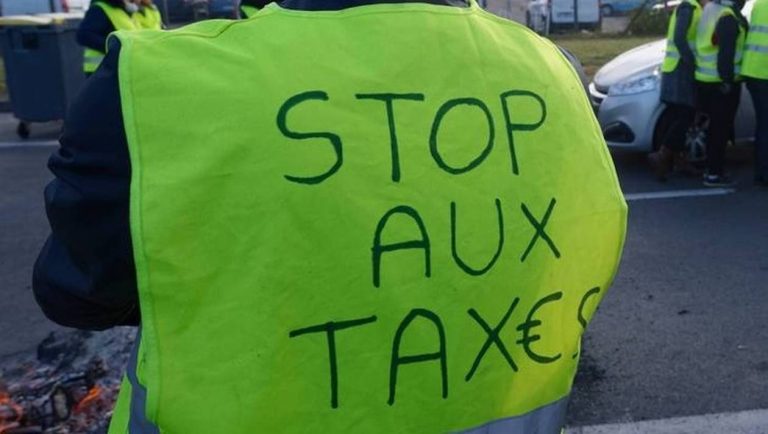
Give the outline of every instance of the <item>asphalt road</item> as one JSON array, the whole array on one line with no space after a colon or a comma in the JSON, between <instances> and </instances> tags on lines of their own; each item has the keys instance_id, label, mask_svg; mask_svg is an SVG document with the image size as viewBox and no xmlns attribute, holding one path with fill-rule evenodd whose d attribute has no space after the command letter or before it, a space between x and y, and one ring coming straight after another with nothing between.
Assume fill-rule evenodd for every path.
<instances>
[{"instance_id":1,"label":"asphalt road","mask_svg":"<svg viewBox=\"0 0 768 434\"><path fill-rule=\"evenodd\" d=\"M651 180L642 156L621 153L614 156L624 190L631 199L629 232L620 273L586 335L581 369L577 378L569 415L569 425L576 426L768 408L768 191L752 188L749 153L737 148L730 165L741 184L735 192L718 195L640 200L636 193L683 190L687 194L697 194L701 181L677 176L664 185ZM58 328L43 318L35 304L30 289L31 266L47 232L41 192L50 175L44 167L52 146L12 144L13 136L0 134L0 360L34 348L47 333ZM55 126L48 126L35 139L55 138Z\"/></svg>"},{"instance_id":2,"label":"asphalt road","mask_svg":"<svg viewBox=\"0 0 768 434\"><path fill-rule=\"evenodd\" d=\"M51 151L52 147L4 148L0 145L0 359L32 349L50 332L59 329L43 317L34 301L31 291L31 268L49 229L45 218L42 191L49 177L45 165L47 157Z\"/></svg>"},{"instance_id":3,"label":"asphalt road","mask_svg":"<svg viewBox=\"0 0 768 434\"><path fill-rule=\"evenodd\" d=\"M628 235L621 267L614 285L608 293L586 335L581 370L577 379L569 414L569 424L580 425L640 420L768 408L768 190L758 190L751 185L750 149L732 149L730 165L740 184L736 193L712 196L630 201ZM625 194L663 190L700 190L700 180L676 177L663 185L650 179L643 156L625 154L614 156Z\"/></svg>"}]
</instances>

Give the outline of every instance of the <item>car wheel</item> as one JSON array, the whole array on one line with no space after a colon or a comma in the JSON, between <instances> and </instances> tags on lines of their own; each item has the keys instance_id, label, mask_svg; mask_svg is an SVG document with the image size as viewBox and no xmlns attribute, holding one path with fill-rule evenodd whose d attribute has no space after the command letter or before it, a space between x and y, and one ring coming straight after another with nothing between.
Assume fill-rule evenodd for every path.
<instances>
[{"instance_id":1,"label":"car wheel","mask_svg":"<svg viewBox=\"0 0 768 434\"><path fill-rule=\"evenodd\" d=\"M686 135L686 143L685 148L690 162L698 162L703 161L706 157L706 136L709 124L708 118L701 114L697 114L696 119L689 129ZM672 126L675 119L669 111L665 111L660 117L657 122L653 137L653 152L658 151L663 144L663 140Z\"/></svg>"},{"instance_id":2,"label":"car wheel","mask_svg":"<svg viewBox=\"0 0 768 434\"><path fill-rule=\"evenodd\" d=\"M614 11L612 6L610 5L602 5L601 8L601 12L602 16L607 17L609 17L613 15Z\"/></svg>"},{"instance_id":3,"label":"car wheel","mask_svg":"<svg viewBox=\"0 0 768 434\"><path fill-rule=\"evenodd\" d=\"M703 162L706 158L706 138L709 125L709 119L703 114L699 113L696 118L693 124L689 129L686 135L686 145L688 160L692 162Z\"/></svg>"}]
</instances>

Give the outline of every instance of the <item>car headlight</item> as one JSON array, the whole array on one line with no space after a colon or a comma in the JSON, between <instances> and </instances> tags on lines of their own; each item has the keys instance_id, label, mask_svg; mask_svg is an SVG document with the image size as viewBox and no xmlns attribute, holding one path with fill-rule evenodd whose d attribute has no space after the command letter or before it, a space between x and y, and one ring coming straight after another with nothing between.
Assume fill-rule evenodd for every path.
<instances>
[{"instance_id":1,"label":"car headlight","mask_svg":"<svg viewBox=\"0 0 768 434\"><path fill-rule=\"evenodd\" d=\"M657 90L660 82L659 72L655 71L651 73L633 78L629 80L612 85L609 90L609 95L614 96L621 96L630 95L653 91Z\"/></svg>"}]
</instances>

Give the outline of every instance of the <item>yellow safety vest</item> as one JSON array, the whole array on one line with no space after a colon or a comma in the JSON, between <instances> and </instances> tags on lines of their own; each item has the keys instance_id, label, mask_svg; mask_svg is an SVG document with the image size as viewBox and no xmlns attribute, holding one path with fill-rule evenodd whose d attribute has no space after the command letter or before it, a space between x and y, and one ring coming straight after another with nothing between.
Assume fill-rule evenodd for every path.
<instances>
[{"instance_id":1,"label":"yellow safety vest","mask_svg":"<svg viewBox=\"0 0 768 434\"><path fill-rule=\"evenodd\" d=\"M143 6L138 12L133 14L134 19L138 28L143 29L162 30L163 24L161 13L155 5Z\"/></svg>"},{"instance_id":2,"label":"yellow safety vest","mask_svg":"<svg viewBox=\"0 0 768 434\"><path fill-rule=\"evenodd\" d=\"M662 68L662 72L669 73L674 71L679 63L680 57L679 51L674 41L674 36L676 32L677 18L677 8L670 19L667 36L667 45L665 59ZM702 13L702 8L697 0L685 0L684 3L690 4L693 8L693 16L689 27L686 34L688 43L694 53L696 50L696 34L698 26Z\"/></svg>"},{"instance_id":3,"label":"yellow safety vest","mask_svg":"<svg viewBox=\"0 0 768 434\"><path fill-rule=\"evenodd\" d=\"M616 272L625 232L626 207L609 153L578 76L556 46L526 28L488 13L475 4L465 8L416 3L370 5L329 12L287 10L274 3L249 20L201 22L172 32L120 32L119 86L132 168L130 219L142 319L141 345L132 359L110 433L438 433L468 431L487 424L505 433L559 433L578 360L580 337Z\"/></svg>"},{"instance_id":4,"label":"yellow safety vest","mask_svg":"<svg viewBox=\"0 0 768 434\"><path fill-rule=\"evenodd\" d=\"M717 68L719 49L719 45L715 45L713 39L716 29L717 24L721 18L728 16L737 16L730 7L711 2L705 8L697 30L696 59L697 66L696 69L695 80L702 82L716 83L723 82ZM734 62L734 79L740 80L741 66L746 32L744 28L740 26L740 32L737 40L735 57Z\"/></svg>"},{"instance_id":5,"label":"yellow safety vest","mask_svg":"<svg viewBox=\"0 0 768 434\"><path fill-rule=\"evenodd\" d=\"M122 8L116 7L109 4L97 1L92 4L92 7L100 7L106 14L113 26L115 30L133 30L137 29L137 25L129 14ZM84 54L84 72L89 73L95 72L105 56L106 50L106 46L102 52L91 48L86 48Z\"/></svg>"},{"instance_id":6,"label":"yellow safety vest","mask_svg":"<svg viewBox=\"0 0 768 434\"><path fill-rule=\"evenodd\" d=\"M259 10L257 7L248 5L241 5L240 8L243 18L249 18L254 16Z\"/></svg>"},{"instance_id":7,"label":"yellow safety vest","mask_svg":"<svg viewBox=\"0 0 768 434\"><path fill-rule=\"evenodd\" d=\"M751 16L749 31L746 38L744 59L742 66L742 75L748 77L765 80L768 80L768 0L757 0L754 5Z\"/></svg>"}]
</instances>

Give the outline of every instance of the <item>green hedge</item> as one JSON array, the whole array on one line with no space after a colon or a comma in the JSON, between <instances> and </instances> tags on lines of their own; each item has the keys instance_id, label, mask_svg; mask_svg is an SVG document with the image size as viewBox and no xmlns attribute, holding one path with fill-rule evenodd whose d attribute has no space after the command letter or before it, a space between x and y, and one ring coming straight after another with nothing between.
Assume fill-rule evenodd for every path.
<instances>
[{"instance_id":1,"label":"green hedge","mask_svg":"<svg viewBox=\"0 0 768 434\"><path fill-rule=\"evenodd\" d=\"M627 33L635 35L665 35L667 31L670 14L664 11L654 11L645 9L641 9L633 17L627 28Z\"/></svg>"}]
</instances>

